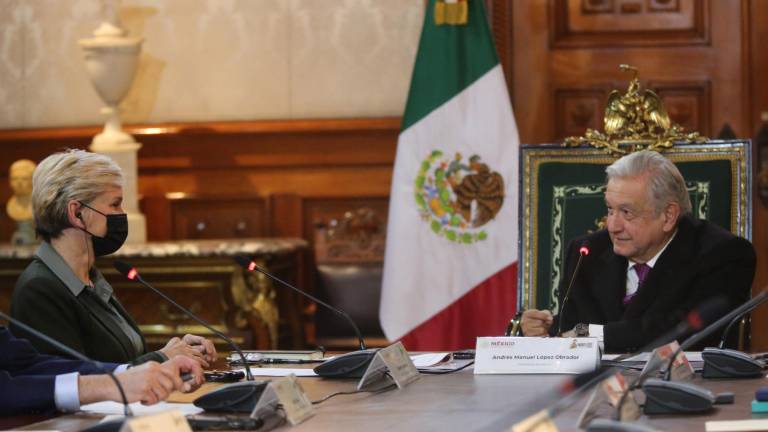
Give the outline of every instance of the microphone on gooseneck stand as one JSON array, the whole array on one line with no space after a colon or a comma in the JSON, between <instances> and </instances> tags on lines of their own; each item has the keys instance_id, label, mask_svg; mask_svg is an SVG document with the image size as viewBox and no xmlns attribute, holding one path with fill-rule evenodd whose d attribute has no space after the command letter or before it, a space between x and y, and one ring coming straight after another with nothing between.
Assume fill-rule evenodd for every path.
<instances>
[{"instance_id":1,"label":"microphone on gooseneck stand","mask_svg":"<svg viewBox=\"0 0 768 432\"><path fill-rule=\"evenodd\" d=\"M548 419L552 419L574 404L587 392L620 369L619 367L613 366L600 371L590 371L568 379L558 388L558 401L536 415L538 419L526 425L528 431L533 431L535 426ZM712 319L712 311L721 311L724 307L724 300L719 299L704 302L701 306L696 308L687 318L668 332L660 336L634 353L624 354L613 361L619 361L633 356L641 352L649 351L672 340L679 338L693 330L701 328L704 319ZM605 430L621 430L617 428L611 428L600 429L601 421L596 424L594 429L587 429L596 431ZM625 428L624 430L637 430L636 425L614 422L610 422L614 425L627 425L635 428ZM590 428L594 427L590 423Z\"/></svg>"},{"instance_id":2,"label":"microphone on gooseneck stand","mask_svg":"<svg viewBox=\"0 0 768 432\"><path fill-rule=\"evenodd\" d=\"M360 378L375 354L375 350L367 350L361 333L358 327L349 315L345 312L290 284L275 276L257 265L253 259L242 255L234 256L235 261L245 269L250 272L256 271L279 283L279 284L292 290L320 305L330 310L347 321L353 329L359 341L359 351L355 351L344 355L338 356L319 365L314 370L319 376L329 378Z\"/></svg>"},{"instance_id":3,"label":"microphone on gooseneck stand","mask_svg":"<svg viewBox=\"0 0 768 432\"><path fill-rule=\"evenodd\" d=\"M744 315L750 312L768 299L768 289L764 289L762 292L699 332L693 335L681 344L678 352L696 344L724 325L728 325L722 337L718 348L708 347L701 352L704 363L702 378L749 378L759 376L763 374L764 363L742 352L723 348L729 328ZM670 372L669 366L664 379L669 380ZM674 360L674 355L669 363Z\"/></svg>"},{"instance_id":4,"label":"microphone on gooseneck stand","mask_svg":"<svg viewBox=\"0 0 768 432\"><path fill-rule=\"evenodd\" d=\"M69 347L45 334L14 318L0 311L0 317L14 324L29 333L53 346L58 350L76 359L93 363L107 375L112 379L118 390L124 406L124 414L126 418L133 416L133 414L128 403L123 387L112 371L105 368L101 362L95 361ZM94 427L85 429L89 431L117 431L121 429L124 419L117 419L117 420L101 422Z\"/></svg>"},{"instance_id":5,"label":"microphone on gooseneck stand","mask_svg":"<svg viewBox=\"0 0 768 432\"><path fill-rule=\"evenodd\" d=\"M190 311L144 280L133 266L123 261L118 260L113 263L116 270L131 280L137 281L157 294L188 316L228 343L239 355L245 368L246 381L223 386L196 399L193 404L205 410L211 411L251 413L266 385L266 381L255 381L241 349L233 340Z\"/></svg>"},{"instance_id":6,"label":"microphone on gooseneck stand","mask_svg":"<svg viewBox=\"0 0 768 432\"><path fill-rule=\"evenodd\" d=\"M588 255L590 251L588 242L584 240L578 250L579 256L577 261L576 266L573 272L562 303L559 313L558 322L558 326L556 336L560 336L562 333L562 322L564 315L565 307L569 298L570 292L578 274L584 256Z\"/></svg>"},{"instance_id":7,"label":"microphone on gooseneck stand","mask_svg":"<svg viewBox=\"0 0 768 432\"><path fill-rule=\"evenodd\" d=\"M646 395L646 403L643 410L647 414L676 413L688 413L703 412L709 410L716 399L709 391L688 383L676 383L655 379L645 379L649 374L656 371L658 367L663 360L658 357L653 357L642 373L633 380L622 394L616 408L616 420L620 420L622 408L629 393L641 385ZM679 324L675 332L676 336L665 340L658 339L651 344L649 351L657 347L684 336L692 331L701 330L708 323L714 321L728 307L728 303L722 295L706 301L687 315L686 320ZM681 350L677 350L672 356L667 368L668 371ZM593 431L599 431L602 429L589 429Z\"/></svg>"}]
</instances>

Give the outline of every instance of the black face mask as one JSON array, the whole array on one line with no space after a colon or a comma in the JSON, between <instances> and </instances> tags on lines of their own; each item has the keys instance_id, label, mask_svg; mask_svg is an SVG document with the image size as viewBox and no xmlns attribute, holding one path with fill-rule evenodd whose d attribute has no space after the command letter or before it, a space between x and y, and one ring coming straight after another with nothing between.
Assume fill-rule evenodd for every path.
<instances>
[{"instance_id":1,"label":"black face mask","mask_svg":"<svg viewBox=\"0 0 768 432\"><path fill-rule=\"evenodd\" d=\"M83 230L92 236L93 251L95 256L102 256L111 254L118 250L124 243L128 234L128 225L127 214L123 213L119 214L105 214L89 206L82 202L80 204L106 217L107 229L106 234L102 237L97 236L84 229Z\"/></svg>"}]
</instances>

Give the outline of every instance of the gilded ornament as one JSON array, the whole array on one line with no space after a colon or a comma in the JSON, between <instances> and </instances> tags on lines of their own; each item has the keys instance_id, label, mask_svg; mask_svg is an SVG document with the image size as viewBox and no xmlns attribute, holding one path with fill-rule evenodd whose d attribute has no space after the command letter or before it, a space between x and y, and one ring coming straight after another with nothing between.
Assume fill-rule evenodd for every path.
<instances>
[{"instance_id":1,"label":"gilded ornament","mask_svg":"<svg viewBox=\"0 0 768 432\"><path fill-rule=\"evenodd\" d=\"M661 151L672 147L675 142L705 142L709 140L696 132L686 133L681 126L671 121L660 97L653 90L646 89L641 91L637 68L624 64L619 66L622 71L632 71L634 75L625 94L621 94L618 90L613 90L609 96L604 115L604 132L588 129L583 137L570 136L565 139L563 145L567 147L575 147L587 145L600 149L617 156L641 150L650 150Z\"/></svg>"}]
</instances>

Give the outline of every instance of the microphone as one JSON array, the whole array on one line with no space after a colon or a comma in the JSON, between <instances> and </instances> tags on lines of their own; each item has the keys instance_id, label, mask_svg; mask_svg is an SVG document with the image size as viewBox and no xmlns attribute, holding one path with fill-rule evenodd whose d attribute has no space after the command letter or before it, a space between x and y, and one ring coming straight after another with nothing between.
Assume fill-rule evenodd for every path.
<instances>
[{"instance_id":1,"label":"microphone","mask_svg":"<svg viewBox=\"0 0 768 432\"><path fill-rule=\"evenodd\" d=\"M590 253L588 241L584 240L578 250L579 256L577 261L576 266L573 272L568 286L559 312L558 325L556 336L560 336L562 332L562 323L564 316L565 307L571 290L580 269L583 257Z\"/></svg>"},{"instance_id":2,"label":"microphone","mask_svg":"<svg viewBox=\"0 0 768 432\"><path fill-rule=\"evenodd\" d=\"M742 352L723 348L727 334L733 324L744 315L750 312L768 299L768 289L764 289L759 294L724 316L711 326L711 331L704 332L708 329L703 330L701 336L695 334L690 339L695 339L694 344L727 323L727 327L722 336L718 348L708 347L701 352L704 363L702 374L702 378L750 378L762 375L765 364Z\"/></svg>"},{"instance_id":3,"label":"microphone","mask_svg":"<svg viewBox=\"0 0 768 432\"><path fill-rule=\"evenodd\" d=\"M735 319L736 319L749 312L762 303L768 298L768 289L767 289L722 317L697 333L694 334L683 342L670 359L666 369L664 379L669 381L671 374L671 365L678 354L682 351L698 343L705 338L710 335L719 328ZM731 350L719 350L721 352L725 351L738 352ZM707 362L705 357L705 369L706 371ZM711 348L708 350L717 350ZM701 354L704 358L704 353Z\"/></svg>"},{"instance_id":4,"label":"microphone","mask_svg":"<svg viewBox=\"0 0 768 432\"><path fill-rule=\"evenodd\" d=\"M347 313L327 303L304 291L284 281L268 272L259 266L251 259L242 255L234 256L235 261L250 272L256 271L262 274L284 286L308 298L314 302L323 306L329 309L339 316L346 320L354 330L359 342L359 347L361 351L366 349L366 347L361 332L355 323Z\"/></svg>"},{"instance_id":5,"label":"microphone","mask_svg":"<svg viewBox=\"0 0 768 432\"><path fill-rule=\"evenodd\" d=\"M714 400L710 401L706 390L701 389L695 385L683 383L672 383L662 384L649 380L649 385L645 385L644 381L648 374L656 370L662 360L655 357L650 359L644 373L639 374L622 394L617 404L616 415L616 420L620 420L621 411L626 398L631 391L642 385L647 401L645 410L647 414L669 412L680 412L671 407L669 411L658 411L665 409L670 405L669 400L675 405L695 407L695 412L705 411L710 408ZM672 338L658 339L652 343L649 351L694 331L702 329L706 324L716 319L728 305L724 296L718 296L707 300L698 307L689 312L684 321L679 324L673 332L677 335ZM674 352L667 366L668 372L684 344L686 348L692 345L684 342L679 349Z\"/></svg>"},{"instance_id":6,"label":"microphone","mask_svg":"<svg viewBox=\"0 0 768 432\"><path fill-rule=\"evenodd\" d=\"M112 379L118 390L124 406L124 417L132 417L133 415L127 400L123 387L112 371L105 368L101 362L95 361L69 347L47 335L16 319L0 311L0 317L12 323L27 332L44 341L65 353L76 359L92 363ZM97 425L100 429L86 429L89 430L119 431L125 419L119 419L112 421L106 421Z\"/></svg>"},{"instance_id":7,"label":"microphone","mask_svg":"<svg viewBox=\"0 0 768 432\"><path fill-rule=\"evenodd\" d=\"M266 385L265 381L255 381L242 350L233 340L184 307L144 280L133 266L124 261L116 260L113 264L115 269L129 279L137 281L157 294L188 316L228 343L239 355L245 368L246 382L235 383L223 386L196 399L193 403L199 407L209 411L240 412L251 413Z\"/></svg>"},{"instance_id":8,"label":"microphone","mask_svg":"<svg viewBox=\"0 0 768 432\"><path fill-rule=\"evenodd\" d=\"M325 378L361 378L374 356L377 350L367 350L360 330L350 316L345 312L292 285L273 275L256 264L254 260L242 255L237 255L234 258L237 263L250 272L257 271L262 274L284 286L292 290L329 309L339 316L346 320L351 326L356 334L359 342L359 351L355 351L334 357L335 358L326 361L313 369L318 376Z\"/></svg>"},{"instance_id":9,"label":"microphone","mask_svg":"<svg viewBox=\"0 0 768 432\"><path fill-rule=\"evenodd\" d=\"M743 316L751 312L765 300L767 290L765 290L759 294L743 305L744 309L740 313L736 314L733 318L728 324L722 334L721 339L718 346L719 349L723 349L728 335L730 331L734 324L738 322Z\"/></svg>"},{"instance_id":10,"label":"microphone","mask_svg":"<svg viewBox=\"0 0 768 432\"><path fill-rule=\"evenodd\" d=\"M608 377L612 375L621 368L613 366L598 372L594 371L587 372L568 379L558 388L558 401L543 411L538 421L529 425L529 430L533 431L535 426L546 420L555 417L578 401L581 396ZM660 336L634 353L624 354L614 360L619 361L635 355L640 352L649 351L672 340L676 339L696 328L700 328L703 318L711 318L711 310L722 310L724 300L719 297L704 302L682 322L666 333Z\"/></svg>"}]
</instances>

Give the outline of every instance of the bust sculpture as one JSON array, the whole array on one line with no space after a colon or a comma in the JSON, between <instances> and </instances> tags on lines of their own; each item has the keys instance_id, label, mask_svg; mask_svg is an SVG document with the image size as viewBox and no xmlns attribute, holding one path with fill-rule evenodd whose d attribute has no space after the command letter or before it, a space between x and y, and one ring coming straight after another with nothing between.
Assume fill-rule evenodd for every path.
<instances>
[{"instance_id":1,"label":"bust sculpture","mask_svg":"<svg viewBox=\"0 0 768 432\"><path fill-rule=\"evenodd\" d=\"M10 184L13 194L7 203L6 207L6 211L9 217L17 223L17 229L10 240L14 244L29 244L34 243L35 239L33 225L32 221L33 217L31 204L32 182L32 178L36 165L33 161L26 159L21 159L13 163L10 168L9 173Z\"/></svg>"}]
</instances>

